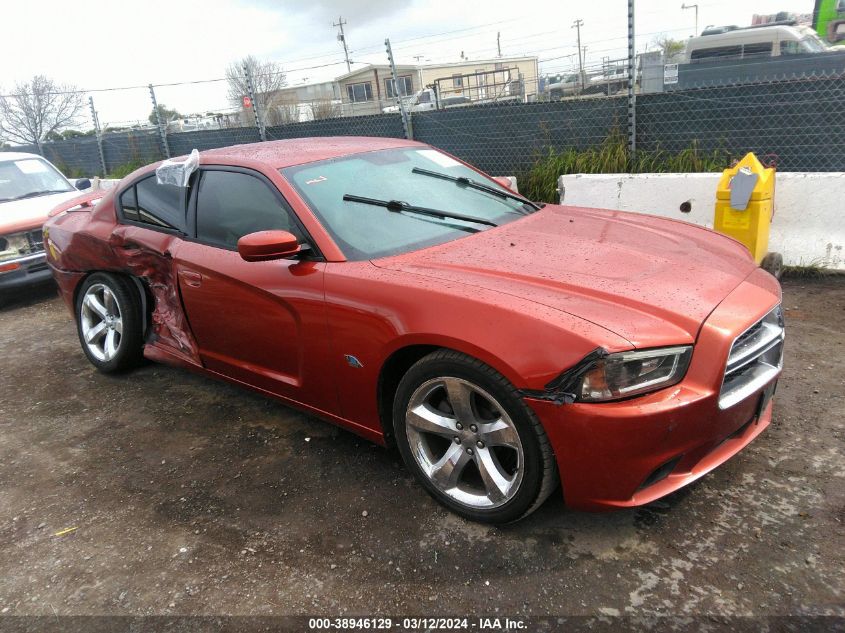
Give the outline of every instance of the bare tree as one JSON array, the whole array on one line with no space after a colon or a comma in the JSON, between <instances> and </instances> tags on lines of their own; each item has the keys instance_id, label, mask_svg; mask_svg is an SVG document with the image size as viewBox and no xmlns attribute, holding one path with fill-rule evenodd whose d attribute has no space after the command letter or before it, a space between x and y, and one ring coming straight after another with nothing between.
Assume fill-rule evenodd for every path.
<instances>
[{"instance_id":1,"label":"bare tree","mask_svg":"<svg viewBox=\"0 0 845 633\"><path fill-rule=\"evenodd\" d=\"M263 62L250 55L228 66L226 73L226 77L228 84L228 99L235 106L242 107L243 97L249 95L246 78L244 71L244 65L248 68L251 75L257 104L261 108L266 108L274 93L287 85L286 74L282 66L274 62Z\"/></svg>"},{"instance_id":2,"label":"bare tree","mask_svg":"<svg viewBox=\"0 0 845 633\"><path fill-rule=\"evenodd\" d=\"M299 121L299 106L295 101L285 100L281 100L272 96L267 99L264 112L266 124L272 126L294 123Z\"/></svg>"},{"instance_id":3,"label":"bare tree","mask_svg":"<svg viewBox=\"0 0 845 633\"><path fill-rule=\"evenodd\" d=\"M50 136L79 123L86 105L84 95L72 86L57 84L43 75L36 75L28 82L17 84L11 94L0 96L0 136L15 142L37 145Z\"/></svg>"},{"instance_id":4,"label":"bare tree","mask_svg":"<svg viewBox=\"0 0 845 633\"><path fill-rule=\"evenodd\" d=\"M319 120L338 117L341 114L339 106L330 99L324 99L310 102L310 108L313 120Z\"/></svg>"}]
</instances>

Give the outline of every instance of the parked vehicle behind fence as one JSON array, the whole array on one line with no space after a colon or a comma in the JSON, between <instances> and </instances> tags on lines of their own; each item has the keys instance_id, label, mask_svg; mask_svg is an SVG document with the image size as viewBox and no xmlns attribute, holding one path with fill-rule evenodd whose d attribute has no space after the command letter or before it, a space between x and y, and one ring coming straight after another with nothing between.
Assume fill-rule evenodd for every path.
<instances>
[{"instance_id":1,"label":"parked vehicle behind fence","mask_svg":"<svg viewBox=\"0 0 845 633\"><path fill-rule=\"evenodd\" d=\"M727 26L706 28L700 36L691 38L686 42L685 61L689 63L704 61L775 57L791 55L824 53L829 49L812 28L790 23L770 24L746 27Z\"/></svg>"}]
</instances>

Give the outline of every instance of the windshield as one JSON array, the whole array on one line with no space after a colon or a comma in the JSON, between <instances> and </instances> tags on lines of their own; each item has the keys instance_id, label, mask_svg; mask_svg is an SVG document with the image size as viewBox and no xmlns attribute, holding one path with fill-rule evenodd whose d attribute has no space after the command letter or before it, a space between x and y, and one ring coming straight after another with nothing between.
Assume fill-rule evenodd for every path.
<instances>
[{"instance_id":1,"label":"windshield","mask_svg":"<svg viewBox=\"0 0 845 633\"><path fill-rule=\"evenodd\" d=\"M487 223L499 225L516 220L535 209L524 202L503 197L449 180L411 171L417 169L475 181L502 192L507 190L449 156L430 148L406 148L371 152L283 169L281 173L291 182L344 253L349 260L362 260L403 253L453 240L490 227ZM485 220L485 224L451 217L436 217L415 213L398 204L389 207L356 201L355 197L407 203L407 207L423 207L457 215Z\"/></svg>"},{"instance_id":2,"label":"windshield","mask_svg":"<svg viewBox=\"0 0 845 633\"><path fill-rule=\"evenodd\" d=\"M54 193L60 193L74 190L65 178L47 162L39 158L26 158L22 159L0 162L0 203Z\"/></svg>"},{"instance_id":3,"label":"windshield","mask_svg":"<svg viewBox=\"0 0 845 633\"><path fill-rule=\"evenodd\" d=\"M827 48L823 42L817 36L809 35L801 39L801 43L805 50L812 52L823 52L827 50Z\"/></svg>"}]
</instances>

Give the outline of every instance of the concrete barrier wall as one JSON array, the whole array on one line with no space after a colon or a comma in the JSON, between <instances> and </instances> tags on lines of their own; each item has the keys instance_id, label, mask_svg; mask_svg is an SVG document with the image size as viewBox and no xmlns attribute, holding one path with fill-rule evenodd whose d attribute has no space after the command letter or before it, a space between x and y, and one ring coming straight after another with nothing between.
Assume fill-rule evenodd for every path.
<instances>
[{"instance_id":1,"label":"concrete barrier wall","mask_svg":"<svg viewBox=\"0 0 845 633\"><path fill-rule=\"evenodd\" d=\"M770 251L781 252L787 265L819 265L830 269L845 270L845 173L783 173L776 174L775 214L770 235ZM712 228L716 190L720 174L705 173L701 174L640 174L572 175L560 177L564 204L576 206L593 207L644 213L683 220ZM115 186L120 180L99 179L99 186L106 189ZM691 209L687 214L679 209L684 202L689 202ZM511 177L516 191L516 178Z\"/></svg>"},{"instance_id":2,"label":"concrete barrier wall","mask_svg":"<svg viewBox=\"0 0 845 633\"><path fill-rule=\"evenodd\" d=\"M787 265L817 265L845 271L845 173L795 173L783 172L776 175L775 212L770 237L770 251L781 252ZM559 185L562 189L563 204L638 212L683 220L712 228L717 184L720 177L718 173L698 174L637 174L569 175L560 177ZM689 213L681 212L680 205L688 201L692 207Z\"/></svg>"}]
</instances>

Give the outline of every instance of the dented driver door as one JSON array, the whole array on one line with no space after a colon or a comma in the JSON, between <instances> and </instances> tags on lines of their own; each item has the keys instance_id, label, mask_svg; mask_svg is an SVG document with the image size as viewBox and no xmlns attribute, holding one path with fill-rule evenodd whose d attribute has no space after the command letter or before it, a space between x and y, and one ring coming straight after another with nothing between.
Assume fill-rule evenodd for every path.
<instances>
[{"instance_id":1,"label":"dented driver door","mask_svg":"<svg viewBox=\"0 0 845 633\"><path fill-rule=\"evenodd\" d=\"M174 255L179 286L190 326L199 347L199 354L206 368L234 380L329 413L337 413L337 399L328 374L328 342L323 283L325 263L317 261L279 260L247 263L235 250L239 236L261 230L296 230L296 224L289 211L268 182L245 171L223 168L202 170L195 202L196 239L183 241Z\"/></svg>"}]
</instances>

